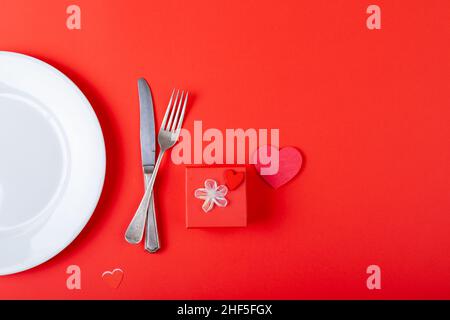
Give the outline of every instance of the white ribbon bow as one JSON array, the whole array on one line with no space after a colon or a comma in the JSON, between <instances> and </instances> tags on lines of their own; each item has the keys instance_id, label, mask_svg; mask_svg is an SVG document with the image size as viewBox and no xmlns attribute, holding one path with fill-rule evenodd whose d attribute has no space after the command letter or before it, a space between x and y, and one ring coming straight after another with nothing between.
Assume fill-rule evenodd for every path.
<instances>
[{"instance_id":1,"label":"white ribbon bow","mask_svg":"<svg viewBox=\"0 0 450 320\"><path fill-rule=\"evenodd\" d=\"M217 182L211 179L207 179L204 184L206 188L200 188L196 190L194 195L198 199L204 200L202 208L206 214L213 209L215 204L219 207L226 207L229 201L225 197L228 192L228 188L223 185L218 186Z\"/></svg>"}]
</instances>

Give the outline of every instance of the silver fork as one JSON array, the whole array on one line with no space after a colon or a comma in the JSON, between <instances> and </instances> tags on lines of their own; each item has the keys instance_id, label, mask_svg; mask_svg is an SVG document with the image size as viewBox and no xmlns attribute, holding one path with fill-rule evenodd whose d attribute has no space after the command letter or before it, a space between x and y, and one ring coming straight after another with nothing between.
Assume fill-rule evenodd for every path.
<instances>
[{"instance_id":1,"label":"silver fork","mask_svg":"<svg viewBox=\"0 0 450 320\"><path fill-rule=\"evenodd\" d=\"M145 224L140 223L148 210L155 180L161 161L165 152L176 144L178 140L182 126L189 94L187 91L186 95L182 90L180 98L180 90L173 90L158 136L158 142L160 146L160 152L158 156L152 176L148 183L145 193L137 210L126 232L125 237L129 242L138 243L142 240L143 229L145 228Z\"/></svg>"}]
</instances>

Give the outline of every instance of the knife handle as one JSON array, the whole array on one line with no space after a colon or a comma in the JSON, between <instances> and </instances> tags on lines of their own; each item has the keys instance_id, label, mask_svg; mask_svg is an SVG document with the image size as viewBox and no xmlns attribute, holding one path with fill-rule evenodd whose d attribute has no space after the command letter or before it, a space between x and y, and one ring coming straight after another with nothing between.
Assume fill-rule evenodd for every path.
<instances>
[{"instance_id":1,"label":"knife handle","mask_svg":"<svg viewBox=\"0 0 450 320\"><path fill-rule=\"evenodd\" d=\"M156 219L154 203L154 198L153 194L152 194L147 215L146 229L145 248L149 253L154 253L160 249L159 239ZM150 179L150 175L145 173L145 182L147 187Z\"/></svg>"}]
</instances>

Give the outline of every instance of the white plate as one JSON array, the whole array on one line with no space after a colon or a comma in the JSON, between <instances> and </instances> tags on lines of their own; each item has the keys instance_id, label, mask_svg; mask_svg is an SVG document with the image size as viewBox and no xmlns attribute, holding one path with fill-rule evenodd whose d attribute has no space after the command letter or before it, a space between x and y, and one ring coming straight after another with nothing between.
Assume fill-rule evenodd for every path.
<instances>
[{"instance_id":1,"label":"white plate","mask_svg":"<svg viewBox=\"0 0 450 320\"><path fill-rule=\"evenodd\" d=\"M73 82L56 69L41 61L24 55L7 52L0 52L0 275L12 274L32 268L54 257L73 241L85 226L97 205L103 185L105 173L105 148L102 132L94 111L86 98Z\"/></svg>"}]
</instances>

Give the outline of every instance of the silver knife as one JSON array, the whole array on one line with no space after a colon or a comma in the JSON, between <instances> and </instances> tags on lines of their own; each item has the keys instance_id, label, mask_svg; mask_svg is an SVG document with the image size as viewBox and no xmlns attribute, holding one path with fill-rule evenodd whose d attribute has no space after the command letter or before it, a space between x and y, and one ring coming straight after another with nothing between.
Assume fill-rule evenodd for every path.
<instances>
[{"instance_id":1,"label":"silver knife","mask_svg":"<svg viewBox=\"0 0 450 320\"><path fill-rule=\"evenodd\" d=\"M152 96L151 91L145 79L142 78L138 80L138 85L140 105L140 128L141 154L145 187L152 176L155 165L156 144L154 112ZM141 242L144 234L144 229L146 229L145 249L152 253L156 252L160 247L155 214L154 209L154 202L152 197L147 215L138 217L139 221L132 221L130 225L134 227L128 229L126 235L127 241L134 244Z\"/></svg>"},{"instance_id":2,"label":"silver knife","mask_svg":"<svg viewBox=\"0 0 450 320\"><path fill-rule=\"evenodd\" d=\"M140 105L140 112L141 118L140 123L141 152L145 186L147 186L155 167L156 141L154 110L152 95L149 85L145 79L141 78L138 82ZM150 252L153 253L160 249L159 239L156 219L154 207L154 197L152 195L147 216L146 230L145 249Z\"/></svg>"}]
</instances>

